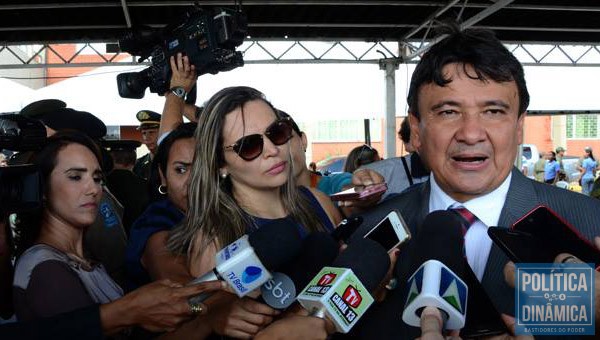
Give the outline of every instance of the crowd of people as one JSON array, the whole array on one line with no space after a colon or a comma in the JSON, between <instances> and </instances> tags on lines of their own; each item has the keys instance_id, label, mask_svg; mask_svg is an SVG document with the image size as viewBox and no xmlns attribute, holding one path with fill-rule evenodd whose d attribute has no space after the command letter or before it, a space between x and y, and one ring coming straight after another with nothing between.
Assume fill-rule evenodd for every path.
<instances>
[{"instance_id":1,"label":"crowd of people","mask_svg":"<svg viewBox=\"0 0 600 340\"><path fill-rule=\"evenodd\" d=\"M590 198L598 165L589 147L580 165L583 195L528 179L514 165L519 144L523 143L523 128L529 97L521 63L488 31L474 29L461 31L450 25L447 36L427 50L413 72L408 95L409 112L398 133L409 154L381 161L378 151L367 145L358 146L347 159L345 173L322 177L306 165L307 137L290 115L273 105L261 91L245 86L228 87L216 93L200 109L185 103L185 96L196 83L196 72L186 56L179 54L170 59L172 75L162 114L146 110L138 112L142 141L151 152L136 162L131 152L140 144L127 141L106 144L99 141L107 131L91 114L70 109L60 101L37 102L20 112L44 123L48 132L47 141L40 149L13 161L38 165L42 196L40 209L3 216L0 243L2 318L15 314L15 322L0 325L0 338L149 338L200 339L218 336L246 339L326 339L336 332L330 321L312 315L297 304L283 312L252 296L239 297L221 281L187 284L216 267L216 253L229 244L268 225L281 222L294 227L301 240L314 233L333 233L344 217L360 216L363 222L353 234L363 235L393 209L402 215L412 236L418 235L425 217L435 210L468 209L475 218L464 234L464 258L499 312L514 315L514 278L506 274L512 266L505 254L493 244L486 231L488 226L509 226L538 205L547 205L575 227L582 236L594 243L600 229L600 201ZM336 334L335 338L368 339L445 339L443 315L436 309L426 308L421 315L421 328L409 326L399 319L410 287L406 283L415 264L411 257L417 245L409 241L398 250L389 252L391 267L374 295L378 299L349 334ZM385 182L388 190L364 200L331 201L329 195L352 186L362 187ZM550 151L543 164L542 181L553 185L561 180L560 160ZM188 298L209 291L212 295L201 303ZM512 332L514 319L504 317L508 329Z\"/></svg>"},{"instance_id":2,"label":"crowd of people","mask_svg":"<svg viewBox=\"0 0 600 340\"><path fill-rule=\"evenodd\" d=\"M540 154L540 159L533 165L534 180L557 186L561 188L579 192L592 197L600 199L600 177L597 175L600 170L600 165L594 156L592 148L588 146L584 148L584 154L577 160L576 169L578 172L575 176L568 174L565 168L563 159L567 150L563 147L558 146L555 151L550 151Z\"/></svg>"}]
</instances>

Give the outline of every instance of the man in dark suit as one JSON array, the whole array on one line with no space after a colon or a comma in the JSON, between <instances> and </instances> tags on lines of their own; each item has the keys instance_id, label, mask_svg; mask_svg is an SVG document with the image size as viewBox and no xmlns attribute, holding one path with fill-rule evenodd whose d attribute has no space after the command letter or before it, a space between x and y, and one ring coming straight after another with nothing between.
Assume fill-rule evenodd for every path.
<instances>
[{"instance_id":1,"label":"man in dark suit","mask_svg":"<svg viewBox=\"0 0 600 340\"><path fill-rule=\"evenodd\" d=\"M103 140L102 145L109 153L112 158L114 164L114 168L106 177L106 184L111 193L114 195L123 206L123 225L128 236L129 236L129 231L133 223L143 212L146 208L149 202L148 184L146 180L136 175L132 170L136 160L136 155L135 150L142 144L134 140Z\"/></svg>"},{"instance_id":2,"label":"man in dark suit","mask_svg":"<svg viewBox=\"0 0 600 340\"><path fill-rule=\"evenodd\" d=\"M358 238L392 209L398 209L408 224L413 236L419 233L419 227L430 211L461 207L467 209L477 217L465 234L465 250L468 263L499 311L510 315L514 314L514 291L504 282L503 269L508 260L501 250L493 244L487 233L487 226L508 227L534 207L541 204L548 206L577 228L589 241L600 233L600 203L585 196L533 181L522 175L514 166L518 145L523 142L523 126L529 99L522 67L516 58L488 31L454 29L424 55L413 73L408 95L409 113L413 144L431 171L430 179L410 188L400 195L383 202L364 216L363 229L354 236ZM402 322L401 317L407 294L407 287L401 283L398 289L391 291L385 301L371 308L354 331L354 338L398 339L416 338L421 331ZM400 282L404 284L410 274L410 249L415 244L409 244L401 252L395 271ZM372 180L362 173L357 171L352 182L367 184Z\"/></svg>"}]
</instances>

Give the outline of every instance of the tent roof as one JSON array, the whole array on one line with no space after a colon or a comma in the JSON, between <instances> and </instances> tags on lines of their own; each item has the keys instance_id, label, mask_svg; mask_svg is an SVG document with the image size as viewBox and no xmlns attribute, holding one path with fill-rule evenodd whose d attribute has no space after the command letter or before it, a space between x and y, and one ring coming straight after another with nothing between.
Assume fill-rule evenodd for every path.
<instances>
[{"instance_id":1,"label":"tent roof","mask_svg":"<svg viewBox=\"0 0 600 340\"><path fill-rule=\"evenodd\" d=\"M597 43L600 39L600 0L507 0L387 1L365 0L323 0L319 1L281 0L276 1L256 0L242 0L243 10L247 13L249 24L249 35L254 39L281 39L286 36L291 39L403 41L409 39L421 39L427 32L427 23L430 18L452 19L460 15L464 22L471 22L474 26L494 29L503 41L524 41ZM116 41L130 25L145 25L160 27L178 20L194 1L158 0L3 0L0 6L0 41L11 43L75 41ZM207 1L197 1L204 5L232 7L239 1Z\"/></svg>"}]
</instances>

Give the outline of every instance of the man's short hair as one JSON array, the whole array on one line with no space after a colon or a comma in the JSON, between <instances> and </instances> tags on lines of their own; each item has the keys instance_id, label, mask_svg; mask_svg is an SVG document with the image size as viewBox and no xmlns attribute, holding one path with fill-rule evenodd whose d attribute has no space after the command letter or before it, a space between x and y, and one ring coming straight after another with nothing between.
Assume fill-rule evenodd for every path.
<instances>
[{"instance_id":1,"label":"man's short hair","mask_svg":"<svg viewBox=\"0 0 600 340\"><path fill-rule=\"evenodd\" d=\"M131 166L135 164L137 157L136 152L133 150L118 149L116 150L112 150L110 151L110 155L111 155L115 164L118 164L124 166Z\"/></svg>"},{"instance_id":2,"label":"man's short hair","mask_svg":"<svg viewBox=\"0 0 600 340\"><path fill-rule=\"evenodd\" d=\"M410 141L410 126L409 122L408 117L406 117L402 120L401 125L398 134L403 143L408 144Z\"/></svg>"},{"instance_id":3,"label":"man's short hair","mask_svg":"<svg viewBox=\"0 0 600 340\"><path fill-rule=\"evenodd\" d=\"M115 164L126 166L134 165L137 157L136 150L141 144L139 141L133 140L103 140L101 144L103 148L109 152Z\"/></svg>"},{"instance_id":4,"label":"man's short hair","mask_svg":"<svg viewBox=\"0 0 600 340\"><path fill-rule=\"evenodd\" d=\"M418 104L419 91L422 85L433 83L443 87L453 81L444 76L443 69L447 64L457 63L463 65L465 73L471 78L484 81L489 80L497 82L506 82L515 81L519 96L519 116L528 108L530 96L527 89L522 65L516 58L496 37L492 31L480 29L468 29L463 31L456 25L444 25L441 33L449 35L431 47L423 56L413 72L407 99L410 112L420 119ZM466 72L468 67L473 67L473 72Z\"/></svg>"}]
</instances>

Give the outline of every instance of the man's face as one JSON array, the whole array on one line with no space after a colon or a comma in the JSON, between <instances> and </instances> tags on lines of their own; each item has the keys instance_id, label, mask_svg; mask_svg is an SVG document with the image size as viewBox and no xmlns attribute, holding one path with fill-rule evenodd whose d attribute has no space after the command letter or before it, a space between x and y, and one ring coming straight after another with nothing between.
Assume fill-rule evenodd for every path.
<instances>
[{"instance_id":1,"label":"man's face","mask_svg":"<svg viewBox=\"0 0 600 340\"><path fill-rule=\"evenodd\" d=\"M152 154L154 154L157 146L158 130L157 128L151 128L149 129L144 129L141 131L142 137L142 143L145 144Z\"/></svg>"},{"instance_id":2,"label":"man's face","mask_svg":"<svg viewBox=\"0 0 600 340\"><path fill-rule=\"evenodd\" d=\"M419 90L418 106L420 114L420 120L413 115L409 115L411 127L411 141L433 173L437 182L446 193L460 203L485 194L494 190L505 180L512 168L517 152L518 145L522 143L524 115L518 116L519 101L517 85L514 81L501 83L471 79L463 70L463 64L449 64L444 67L445 77L453 80L443 88L433 83L423 85ZM472 76L476 74L470 67L466 71Z\"/></svg>"}]
</instances>

